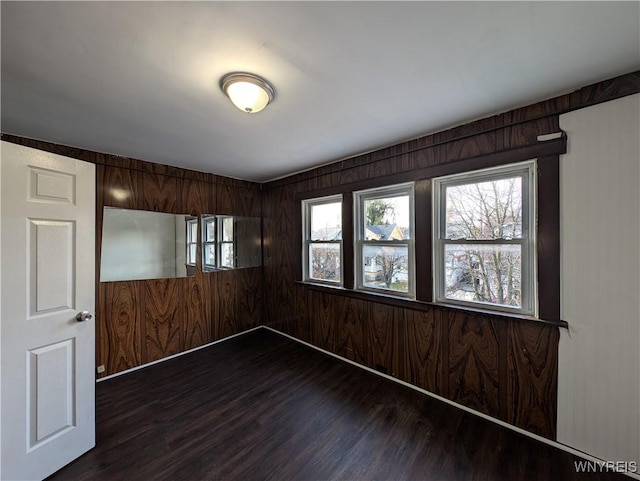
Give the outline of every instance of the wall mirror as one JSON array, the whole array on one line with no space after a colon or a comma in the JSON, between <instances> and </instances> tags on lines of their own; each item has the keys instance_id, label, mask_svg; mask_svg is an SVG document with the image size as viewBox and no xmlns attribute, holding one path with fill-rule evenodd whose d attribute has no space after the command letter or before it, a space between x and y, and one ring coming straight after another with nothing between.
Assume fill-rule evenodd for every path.
<instances>
[{"instance_id":1,"label":"wall mirror","mask_svg":"<svg viewBox=\"0 0 640 481\"><path fill-rule=\"evenodd\" d=\"M131 280L186 277L195 275L198 235L198 217L109 207L104 207L102 236L100 282Z\"/></svg>"},{"instance_id":2,"label":"wall mirror","mask_svg":"<svg viewBox=\"0 0 640 481\"><path fill-rule=\"evenodd\" d=\"M217 215L210 214L202 216L202 267L204 271L209 271L262 266L261 232L260 218L254 217L243 217L227 215Z\"/></svg>"}]
</instances>

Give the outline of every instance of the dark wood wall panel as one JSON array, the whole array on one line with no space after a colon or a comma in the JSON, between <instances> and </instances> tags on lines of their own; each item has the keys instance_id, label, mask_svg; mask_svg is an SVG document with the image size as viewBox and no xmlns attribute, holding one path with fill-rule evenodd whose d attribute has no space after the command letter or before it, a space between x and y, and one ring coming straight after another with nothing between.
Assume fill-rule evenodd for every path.
<instances>
[{"instance_id":1,"label":"dark wood wall panel","mask_svg":"<svg viewBox=\"0 0 640 481\"><path fill-rule=\"evenodd\" d=\"M252 217L261 217L262 214L261 209L261 191L239 188L236 189L237 195L236 193L237 204L236 202L237 215Z\"/></svg>"},{"instance_id":2,"label":"dark wood wall panel","mask_svg":"<svg viewBox=\"0 0 640 481\"><path fill-rule=\"evenodd\" d=\"M142 326L140 282L136 281L120 282L102 283L97 308L96 327L97 337L101 342L97 342L97 352L100 363L105 365L106 372L113 373L140 365L145 357L142 340Z\"/></svg>"},{"instance_id":3,"label":"dark wood wall panel","mask_svg":"<svg viewBox=\"0 0 640 481\"><path fill-rule=\"evenodd\" d=\"M234 208L238 208L238 203L239 196L230 183L221 183L216 190L216 214L230 214L234 212ZM239 211L235 211L241 215L245 215L240 212L242 209Z\"/></svg>"},{"instance_id":4,"label":"dark wood wall panel","mask_svg":"<svg viewBox=\"0 0 640 481\"><path fill-rule=\"evenodd\" d=\"M418 169L419 168L424 168L431 167L436 165L436 153L434 149L421 149L407 154L408 160L408 165L403 165L404 171L412 170L412 168Z\"/></svg>"},{"instance_id":5,"label":"dark wood wall panel","mask_svg":"<svg viewBox=\"0 0 640 481\"><path fill-rule=\"evenodd\" d=\"M261 192L256 189L248 189L235 186L231 180L217 185L216 194L216 214L229 214L241 216L256 217L261 217Z\"/></svg>"},{"instance_id":6,"label":"dark wood wall panel","mask_svg":"<svg viewBox=\"0 0 640 481\"><path fill-rule=\"evenodd\" d=\"M215 202L212 202L215 191L215 185L204 182L190 179L180 179L180 205L179 212L191 215L197 215L215 213Z\"/></svg>"},{"instance_id":7,"label":"dark wood wall panel","mask_svg":"<svg viewBox=\"0 0 640 481\"><path fill-rule=\"evenodd\" d=\"M554 352L559 340L559 334L558 329L548 327L542 329L524 322L509 324L507 349L508 353L508 392L507 421L537 434L555 437L556 429L557 382L556 377L558 359Z\"/></svg>"},{"instance_id":8,"label":"dark wood wall panel","mask_svg":"<svg viewBox=\"0 0 640 481\"><path fill-rule=\"evenodd\" d=\"M382 372L398 377L402 367L401 356L401 350L403 335L403 310L390 306L367 302L366 306L367 310L366 315L370 328L365 330L368 336L365 356L367 365Z\"/></svg>"},{"instance_id":9,"label":"dark wood wall panel","mask_svg":"<svg viewBox=\"0 0 640 481\"><path fill-rule=\"evenodd\" d=\"M264 285L269 287L269 293L265 295L265 299L276 293L278 302L269 302L265 304L266 316L273 321L273 326L289 334L293 334L298 328L298 316L300 312L296 305L297 293L293 282L298 274L296 268L299 262L295 254L300 252L300 246L296 247L294 228L298 223L296 213L296 203L294 199L294 193L286 189L280 189L267 193L264 200L263 237L263 255Z\"/></svg>"},{"instance_id":10,"label":"dark wood wall panel","mask_svg":"<svg viewBox=\"0 0 640 481\"><path fill-rule=\"evenodd\" d=\"M365 325L368 314L368 310L365 301L357 299L347 298L338 313L338 328L336 334L336 353L351 360L362 364L366 364L368 348L368 337Z\"/></svg>"},{"instance_id":11,"label":"dark wood wall panel","mask_svg":"<svg viewBox=\"0 0 640 481\"><path fill-rule=\"evenodd\" d=\"M173 213L180 213L178 198L178 178L165 175L161 175L146 173L142 174L143 182L143 196L144 202L142 208L143 210Z\"/></svg>"},{"instance_id":12,"label":"dark wood wall panel","mask_svg":"<svg viewBox=\"0 0 640 481\"><path fill-rule=\"evenodd\" d=\"M236 310L237 294L236 289L237 279L234 271L221 271L213 273L212 280L214 286L216 302L216 306L214 322L216 338L220 339L240 332L239 321L236 315Z\"/></svg>"},{"instance_id":13,"label":"dark wood wall panel","mask_svg":"<svg viewBox=\"0 0 640 481\"><path fill-rule=\"evenodd\" d=\"M263 303L261 279L262 275L261 268L257 267L247 268L237 271L237 278L236 291L238 328L242 331L256 327L262 324L262 309Z\"/></svg>"},{"instance_id":14,"label":"dark wood wall panel","mask_svg":"<svg viewBox=\"0 0 640 481\"><path fill-rule=\"evenodd\" d=\"M305 287L298 285L294 288L295 302L294 304L297 310L295 314L296 321L290 334L306 342L310 342L312 334L307 311L307 304L305 303L308 293Z\"/></svg>"},{"instance_id":15,"label":"dark wood wall panel","mask_svg":"<svg viewBox=\"0 0 640 481\"><path fill-rule=\"evenodd\" d=\"M142 183L141 174L135 170L112 167L102 167L103 177L99 181L98 194L102 194L102 198L98 199L101 206L108 206L131 209L142 209L141 197L142 189Z\"/></svg>"},{"instance_id":16,"label":"dark wood wall panel","mask_svg":"<svg viewBox=\"0 0 640 481\"><path fill-rule=\"evenodd\" d=\"M210 277L202 274L198 274L194 277L188 278L185 282L181 282L183 290L182 295L184 298L184 317L182 337L184 342L183 347L186 350L194 348L205 344L213 340L212 336L211 315L211 308L213 301L210 296L211 289L209 285Z\"/></svg>"},{"instance_id":17,"label":"dark wood wall panel","mask_svg":"<svg viewBox=\"0 0 640 481\"><path fill-rule=\"evenodd\" d=\"M335 353L337 320L336 310L338 312L343 311L343 305L346 300L344 297L333 296L323 292L309 290L307 294L308 317L313 320L311 328L312 332L311 340L316 346Z\"/></svg>"},{"instance_id":18,"label":"dark wood wall panel","mask_svg":"<svg viewBox=\"0 0 640 481\"><path fill-rule=\"evenodd\" d=\"M440 155L436 157L442 162L446 160L451 161L477 156L496 151L496 131L485 134L476 135L464 138L458 141L445 144L446 149L441 149Z\"/></svg>"},{"instance_id":19,"label":"dark wood wall panel","mask_svg":"<svg viewBox=\"0 0 640 481\"><path fill-rule=\"evenodd\" d=\"M183 345L180 324L182 319L180 315L183 311L183 303L184 297L179 285L181 279L156 279L144 281L144 306L147 361L153 361L181 352Z\"/></svg>"},{"instance_id":20,"label":"dark wood wall panel","mask_svg":"<svg viewBox=\"0 0 640 481\"><path fill-rule=\"evenodd\" d=\"M444 375L448 370L444 362L442 347L447 338L448 330L442 331L443 322L435 316L443 311L433 310L427 312L404 309L404 325L405 339L401 345L402 357L402 366L400 378L412 384L432 392L448 396L448 392L444 392Z\"/></svg>"},{"instance_id":21,"label":"dark wood wall panel","mask_svg":"<svg viewBox=\"0 0 640 481\"><path fill-rule=\"evenodd\" d=\"M498 417L500 413L499 394L499 345L498 334L494 325L491 321L483 316L471 315L451 310L448 321L449 353L449 398L464 405L484 413Z\"/></svg>"}]
</instances>

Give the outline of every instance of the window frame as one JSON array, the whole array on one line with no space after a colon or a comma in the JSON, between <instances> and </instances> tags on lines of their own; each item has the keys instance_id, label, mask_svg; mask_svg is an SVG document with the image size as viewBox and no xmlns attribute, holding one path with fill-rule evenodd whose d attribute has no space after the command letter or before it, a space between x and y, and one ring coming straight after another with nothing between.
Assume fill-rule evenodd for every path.
<instances>
[{"instance_id":1,"label":"window frame","mask_svg":"<svg viewBox=\"0 0 640 481\"><path fill-rule=\"evenodd\" d=\"M236 235L236 216L230 215L206 215L202 217L202 263L203 271L225 270L237 268ZM222 253L224 245L231 245L233 250L233 265L221 265ZM227 241L224 240L224 219L232 218L232 229L231 240ZM207 246L213 246L214 260L214 264L207 262L206 258ZM208 228L213 223L213 240L207 239Z\"/></svg>"},{"instance_id":2,"label":"window frame","mask_svg":"<svg viewBox=\"0 0 640 481\"><path fill-rule=\"evenodd\" d=\"M217 221L215 215L202 217L202 263L203 271L215 270L217 267L218 256L217 249ZM207 262L206 258L207 246L213 246L214 258L213 264ZM213 240L207 240L208 226L209 224L213 224Z\"/></svg>"},{"instance_id":3,"label":"window frame","mask_svg":"<svg viewBox=\"0 0 640 481\"><path fill-rule=\"evenodd\" d=\"M235 216L229 215L220 215L215 217L217 225L216 232L217 240L216 251L216 261L218 269L235 269L237 264L236 247L236 221ZM231 245L233 252L233 260L232 265L222 265L223 253L223 245ZM225 241L225 225L224 221L227 219L231 219L232 224L231 241Z\"/></svg>"},{"instance_id":4,"label":"window frame","mask_svg":"<svg viewBox=\"0 0 640 481\"><path fill-rule=\"evenodd\" d=\"M303 282L319 283L332 286L343 287L345 282L344 275L344 219L342 215L344 199L342 194L336 194L327 196L311 198L302 200L302 278ZM339 240L311 240L311 214L313 206L336 203L340 202L341 210L341 229L342 233ZM340 253L340 280L336 281L325 279L319 279L311 276L310 262L311 258L309 252L312 244L335 244L339 245Z\"/></svg>"},{"instance_id":5,"label":"window frame","mask_svg":"<svg viewBox=\"0 0 640 481\"><path fill-rule=\"evenodd\" d=\"M538 317L539 298L538 293L538 273L537 269L538 259L537 236L537 176L538 168L536 158L525 161L433 178L432 221L432 231L433 301L437 303L505 312L534 317ZM496 245L521 245L521 306L517 307L478 301L459 300L446 297L445 251L447 244ZM487 240L465 239L446 239L446 189L450 187L498 180L514 177L522 177L522 230L520 238Z\"/></svg>"},{"instance_id":6,"label":"window frame","mask_svg":"<svg viewBox=\"0 0 640 481\"><path fill-rule=\"evenodd\" d=\"M185 246L186 255L185 262L185 266L196 267L198 254L197 255L198 241L198 218L196 217L187 216L185 220L186 229ZM196 227L196 231L194 235L192 235L192 227L194 224ZM195 246L194 256L191 256L191 247Z\"/></svg>"},{"instance_id":7,"label":"window frame","mask_svg":"<svg viewBox=\"0 0 640 481\"><path fill-rule=\"evenodd\" d=\"M406 182L399 184L387 185L353 192L354 246L354 290L365 292L371 292L391 296L397 296L412 299L416 298L415 234L415 182ZM405 240L366 240L364 230L365 225L364 220L366 216L364 212L364 205L366 201L402 196L406 194L409 198L409 227L410 237ZM377 246L407 246L407 264L408 291L404 292L392 289L378 288L364 285L364 249L366 245Z\"/></svg>"}]
</instances>

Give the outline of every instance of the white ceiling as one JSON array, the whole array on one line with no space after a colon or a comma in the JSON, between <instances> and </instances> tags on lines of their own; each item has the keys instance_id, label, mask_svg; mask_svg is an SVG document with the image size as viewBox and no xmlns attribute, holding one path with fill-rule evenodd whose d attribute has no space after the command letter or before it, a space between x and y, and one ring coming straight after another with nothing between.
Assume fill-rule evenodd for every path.
<instances>
[{"instance_id":1,"label":"white ceiling","mask_svg":"<svg viewBox=\"0 0 640 481\"><path fill-rule=\"evenodd\" d=\"M640 2L141 2L1 2L1 123L2 132L249 180L264 181L558 95L601 80L640 69ZM217 87L221 76L232 71L249 71L266 77L276 87L276 100L261 113L250 115L237 110Z\"/></svg>"}]
</instances>

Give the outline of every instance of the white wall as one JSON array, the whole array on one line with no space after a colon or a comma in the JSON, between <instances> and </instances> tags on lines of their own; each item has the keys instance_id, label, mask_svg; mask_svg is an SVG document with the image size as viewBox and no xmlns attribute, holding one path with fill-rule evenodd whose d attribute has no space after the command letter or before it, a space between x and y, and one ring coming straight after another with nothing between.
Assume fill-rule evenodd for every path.
<instances>
[{"instance_id":1,"label":"white wall","mask_svg":"<svg viewBox=\"0 0 640 481\"><path fill-rule=\"evenodd\" d=\"M561 115L560 127L568 133L568 152L561 160L561 284L562 318L569 323L570 331L562 329L559 350L558 399L558 441L608 461L634 461L640 463L640 125L640 94Z\"/></svg>"}]
</instances>

